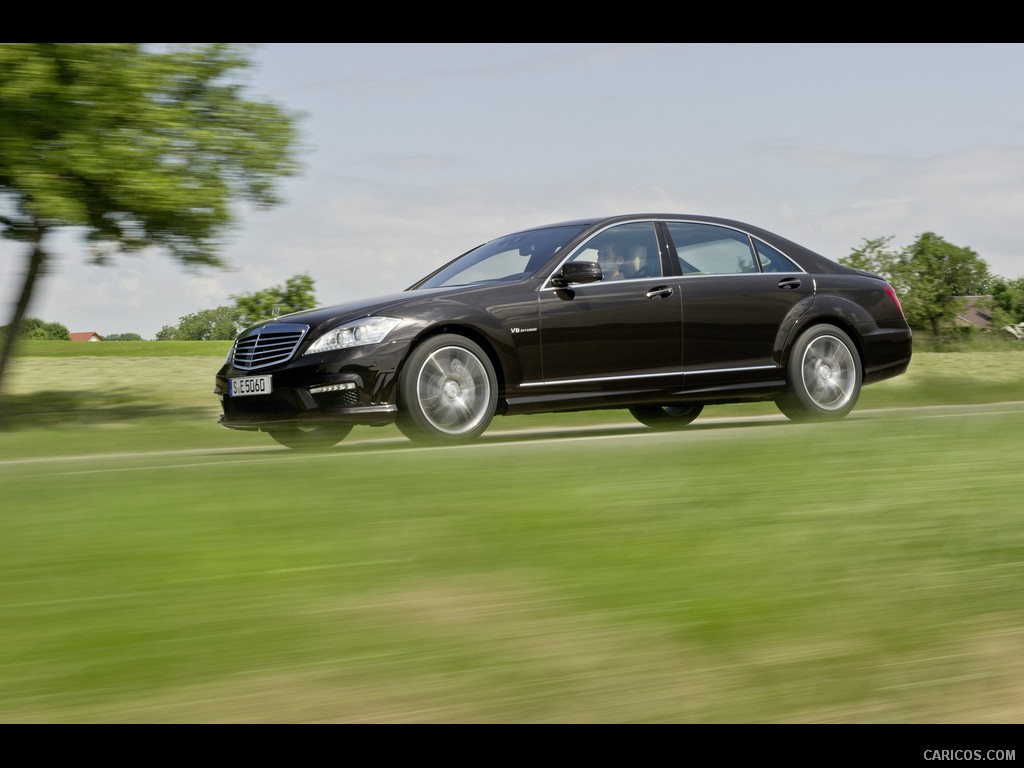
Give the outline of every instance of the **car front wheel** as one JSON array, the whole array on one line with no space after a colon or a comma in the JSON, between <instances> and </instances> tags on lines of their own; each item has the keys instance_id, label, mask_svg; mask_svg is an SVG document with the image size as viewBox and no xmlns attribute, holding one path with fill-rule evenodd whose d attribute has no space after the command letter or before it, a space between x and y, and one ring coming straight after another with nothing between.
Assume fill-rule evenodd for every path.
<instances>
[{"instance_id":1,"label":"car front wheel","mask_svg":"<svg viewBox=\"0 0 1024 768\"><path fill-rule=\"evenodd\" d=\"M779 408L789 419L796 421L817 421L842 419L853 409L859 397L863 379L862 364L855 344L845 332L833 325L819 325L804 331L797 339L787 365L787 393L776 401Z\"/></svg>"},{"instance_id":2,"label":"car front wheel","mask_svg":"<svg viewBox=\"0 0 1024 768\"><path fill-rule=\"evenodd\" d=\"M427 339L411 353L400 374L398 394L399 411L396 425L409 439L424 443L455 443L472 441L487 429L495 413L497 398L497 377L489 358L480 346L465 337L452 334L445 334Z\"/></svg>"},{"instance_id":3,"label":"car front wheel","mask_svg":"<svg viewBox=\"0 0 1024 768\"><path fill-rule=\"evenodd\" d=\"M340 442L348 435L352 428L348 425L324 425L306 427L298 426L282 427L264 430L277 442L289 448L300 450L314 450L330 448Z\"/></svg>"},{"instance_id":4,"label":"car front wheel","mask_svg":"<svg viewBox=\"0 0 1024 768\"><path fill-rule=\"evenodd\" d=\"M641 423L653 429L665 431L680 429L688 425L699 416L703 409L703 404L693 404L656 406L637 406L629 409L630 414Z\"/></svg>"}]
</instances>

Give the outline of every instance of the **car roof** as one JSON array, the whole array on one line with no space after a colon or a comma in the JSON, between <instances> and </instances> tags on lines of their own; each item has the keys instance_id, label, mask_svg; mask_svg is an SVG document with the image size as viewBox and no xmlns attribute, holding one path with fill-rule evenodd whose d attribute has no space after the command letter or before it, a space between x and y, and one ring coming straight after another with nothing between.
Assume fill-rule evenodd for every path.
<instances>
[{"instance_id":1,"label":"car roof","mask_svg":"<svg viewBox=\"0 0 1024 768\"><path fill-rule=\"evenodd\" d=\"M734 228L759 238L797 261L803 269L809 272L834 273L849 273L868 274L840 264L836 261L767 229L739 220L723 217L700 214L642 212L638 213L609 215L554 222L540 226L525 228L522 232L561 226L570 226L590 229L594 229L616 223L637 220L686 221L719 225Z\"/></svg>"}]
</instances>

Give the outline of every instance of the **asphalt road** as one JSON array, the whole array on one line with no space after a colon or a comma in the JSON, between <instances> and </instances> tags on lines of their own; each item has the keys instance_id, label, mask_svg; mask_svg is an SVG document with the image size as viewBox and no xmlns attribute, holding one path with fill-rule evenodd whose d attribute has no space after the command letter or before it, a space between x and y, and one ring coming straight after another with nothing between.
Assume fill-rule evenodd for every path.
<instances>
[{"instance_id":1,"label":"asphalt road","mask_svg":"<svg viewBox=\"0 0 1024 768\"><path fill-rule=\"evenodd\" d=\"M173 468L210 465L266 462L377 455L394 452L483 450L535 443L539 441L568 443L581 441L666 440L722 438L737 439L756 429L776 428L789 429L815 428L821 425L793 423L780 414L749 417L702 417L680 431L657 432L635 422L609 425L570 427L540 427L527 429L502 429L500 416L485 434L472 443L452 446L421 446L403 437L376 438L372 436L346 439L332 448L316 451L295 451L276 444L268 436L255 434L253 446L216 448L200 448L124 453L105 453L35 457L0 460L0 468L51 466L53 474L92 472L127 472L152 468L156 465ZM930 406L895 410L885 409L855 411L843 420L961 418L1024 410L1024 401L972 405ZM83 462L100 466L83 467Z\"/></svg>"}]
</instances>

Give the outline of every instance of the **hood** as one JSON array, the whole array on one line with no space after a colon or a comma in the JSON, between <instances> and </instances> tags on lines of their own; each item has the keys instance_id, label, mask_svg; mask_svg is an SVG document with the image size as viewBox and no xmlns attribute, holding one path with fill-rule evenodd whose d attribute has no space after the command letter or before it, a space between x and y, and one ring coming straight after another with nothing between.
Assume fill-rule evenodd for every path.
<instances>
[{"instance_id":1,"label":"hood","mask_svg":"<svg viewBox=\"0 0 1024 768\"><path fill-rule=\"evenodd\" d=\"M431 294L441 293L447 296L460 291L449 289L422 289L424 290L406 291L356 300L349 302L306 310L264 319L252 324L242 331L242 336L258 326L276 323L302 323L310 326L311 331L315 332L317 328L325 324L336 324L371 315L400 314L399 307L426 298Z\"/></svg>"}]
</instances>

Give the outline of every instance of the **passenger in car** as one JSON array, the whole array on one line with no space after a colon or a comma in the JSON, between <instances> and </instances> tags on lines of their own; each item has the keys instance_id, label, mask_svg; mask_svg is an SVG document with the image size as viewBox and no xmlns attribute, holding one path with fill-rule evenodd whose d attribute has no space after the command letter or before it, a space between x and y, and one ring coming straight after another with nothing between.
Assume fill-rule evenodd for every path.
<instances>
[{"instance_id":1,"label":"passenger in car","mask_svg":"<svg viewBox=\"0 0 1024 768\"><path fill-rule=\"evenodd\" d=\"M622 245L612 242L607 242L600 247L598 253L598 262L602 269L604 280L621 280L633 277L636 271L635 266L627 261Z\"/></svg>"},{"instance_id":2,"label":"passenger in car","mask_svg":"<svg viewBox=\"0 0 1024 768\"><path fill-rule=\"evenodd\" d=\"M660 261L655 257L649 257L647 245L638 244L629 247L623 271L629 277L661 277Z\"/></svg>"}]
</instances>

